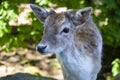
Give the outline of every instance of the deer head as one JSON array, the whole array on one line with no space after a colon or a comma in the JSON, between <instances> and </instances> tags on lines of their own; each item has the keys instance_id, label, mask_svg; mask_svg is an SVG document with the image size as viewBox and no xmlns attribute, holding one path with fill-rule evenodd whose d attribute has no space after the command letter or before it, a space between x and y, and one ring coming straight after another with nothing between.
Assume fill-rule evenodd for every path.
<instances>
[{"instance_id":1,"label":"deer head","mask_svg":"<svg viewBox=\"0 0 120 80\"><path fill-rule=\"evenodd\" d=\"M32 9L34 13L40 22L41 21L43 23L44 33L41 41L36 48L37 50L38 51L44 54L51 53L55 53L55 54L63 52L66 48L68 48L73 45L74 45L75 40L74 36L76 31L79 27L81 27L86 23L90 16L92 9L91 7L84 8L77 11L70 11L62 13L57 13L53 10L52 10L49 12L44 9L44 8L37 6L33 4L30 5L30 6Z\"/></svg>"}]
</instances>

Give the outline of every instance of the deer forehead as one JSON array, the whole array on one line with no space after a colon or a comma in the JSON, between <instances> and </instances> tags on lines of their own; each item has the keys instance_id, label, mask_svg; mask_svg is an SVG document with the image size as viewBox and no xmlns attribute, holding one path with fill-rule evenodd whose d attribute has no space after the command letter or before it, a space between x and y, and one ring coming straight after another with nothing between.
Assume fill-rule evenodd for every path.
<instances>
[{"instance_id":1,"label":"deer forehead","mask_svg":"<svg viewBox=\"0 0 120 80\"><path fill-rule=\"evenodd\" d=\"M59 28L63 25L62 24L66 22L66 17L64 13L57 13L53 14L50 14L45 21L45 24L43 24L49 27Z\"/></svg>"}]
</instances>

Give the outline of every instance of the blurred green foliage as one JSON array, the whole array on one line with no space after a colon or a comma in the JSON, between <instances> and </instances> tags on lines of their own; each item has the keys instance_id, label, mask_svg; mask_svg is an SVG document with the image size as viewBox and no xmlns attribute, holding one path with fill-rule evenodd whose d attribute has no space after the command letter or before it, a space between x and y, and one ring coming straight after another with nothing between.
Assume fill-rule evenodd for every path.
<instances>
[{"instance_id":1,"label":"blurred green foliage","mask_svg":"<svg viewBox=\"0 0 120 80\"><path fill-rule=\"evenodd\" d=\"M11 36L7 34L10 34L11 32L12 27L10 26L8 25L10 24L8 24L10 20L14 19L16 16L16 15L13 9L11 9L9 3L6 1L5 1L1 3L0 10L0 46L4 46L8 44L10 42L10 38ZM12 15L12 16L11 17L11 15ZM8 39L9 39L9 40L8 41Z\"/></svg>"},{"instance_id":2,"label":"blurred green foliage","mask_svg":"<svg viewBox=\"0 0 120 80\"><path fill-rule=\"evenodd\" d=\"M24 48L28 46L28 44L38 43L38 40L40 40L42 33L42 27L40 27L41 25L37 19L34 19L34 16L32 12L28 14L28 18L31 19L32 17L33 21L32 19L32 25L26 24L27 25L11 26L9 23L10 21L15 19L22 11L18 11L20 10L18 9L20 5L20 4L27 3L30 1L28 0L23 0L25 1L17 0L13 0L12 2L8 0L4 1L2 1L0 7L0 47L2 50L9 51L11 49L18 47L22 47Z\"/></svg>"},{"instance_id":3,"label":"blurred green foliage","mask_svg":"<svg viewBox=\"0 0 120 80\"><path fill-rule=\"evenodd\" d=\"M116 58L112 63L113 67L112 66L112 71L113 77L114 77L119 74L120 74L120 59Z\"/></svg>"},{"instance_id":4,"label":"blurred green foliage","mask_svg":"<svg viewBox=\"0 0 120 80\"><path fill-rule=\"evenodd\" d=\"M120 1L118 0L104 0L103 2L102 0L101 6L98 6L98 9L101 9L102 13L101 14L98 18L99 21L103 21L107 20L107 24L103 25L101 28L102 34L103 34L104 44L109 45L115 47L119 47L120 45L120 28L119 30L120 26L120 11L119 7L120 5Z\"/></svg>"}]
</instances>

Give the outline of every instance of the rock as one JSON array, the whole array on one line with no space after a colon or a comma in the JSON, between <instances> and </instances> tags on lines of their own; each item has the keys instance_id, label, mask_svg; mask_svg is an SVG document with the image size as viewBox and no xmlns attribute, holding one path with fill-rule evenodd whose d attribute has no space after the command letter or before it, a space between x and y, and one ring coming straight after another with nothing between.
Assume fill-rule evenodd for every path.
<instances>
[{"instance_id":1,"label":"rock","mask_svg":"<svg viewBox=\"0 0 120 80\"><path fill-rule=\"evenodd\" d=\"M34 75L26 73L15 73L17 74L9 75L5 76L0 78L0 80L58 80L56 79L51 78L40 76Z\"/></svg>"}]
</instances>

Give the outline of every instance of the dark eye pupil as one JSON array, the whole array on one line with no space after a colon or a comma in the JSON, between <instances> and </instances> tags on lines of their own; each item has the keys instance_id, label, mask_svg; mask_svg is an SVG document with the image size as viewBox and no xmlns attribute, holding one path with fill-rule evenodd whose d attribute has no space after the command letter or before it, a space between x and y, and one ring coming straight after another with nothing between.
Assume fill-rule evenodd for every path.
<instances>
[{"instance_id":1,"label":"dark eye pupil","mask_svg":"<svg viewBox=\"0 0 120 80\"><path fill-rule=\"evenodd\" d=\"M69 28L64 28L63 31L64 33L68 33L69 32Z\"/></svg>"}]
</instances>

